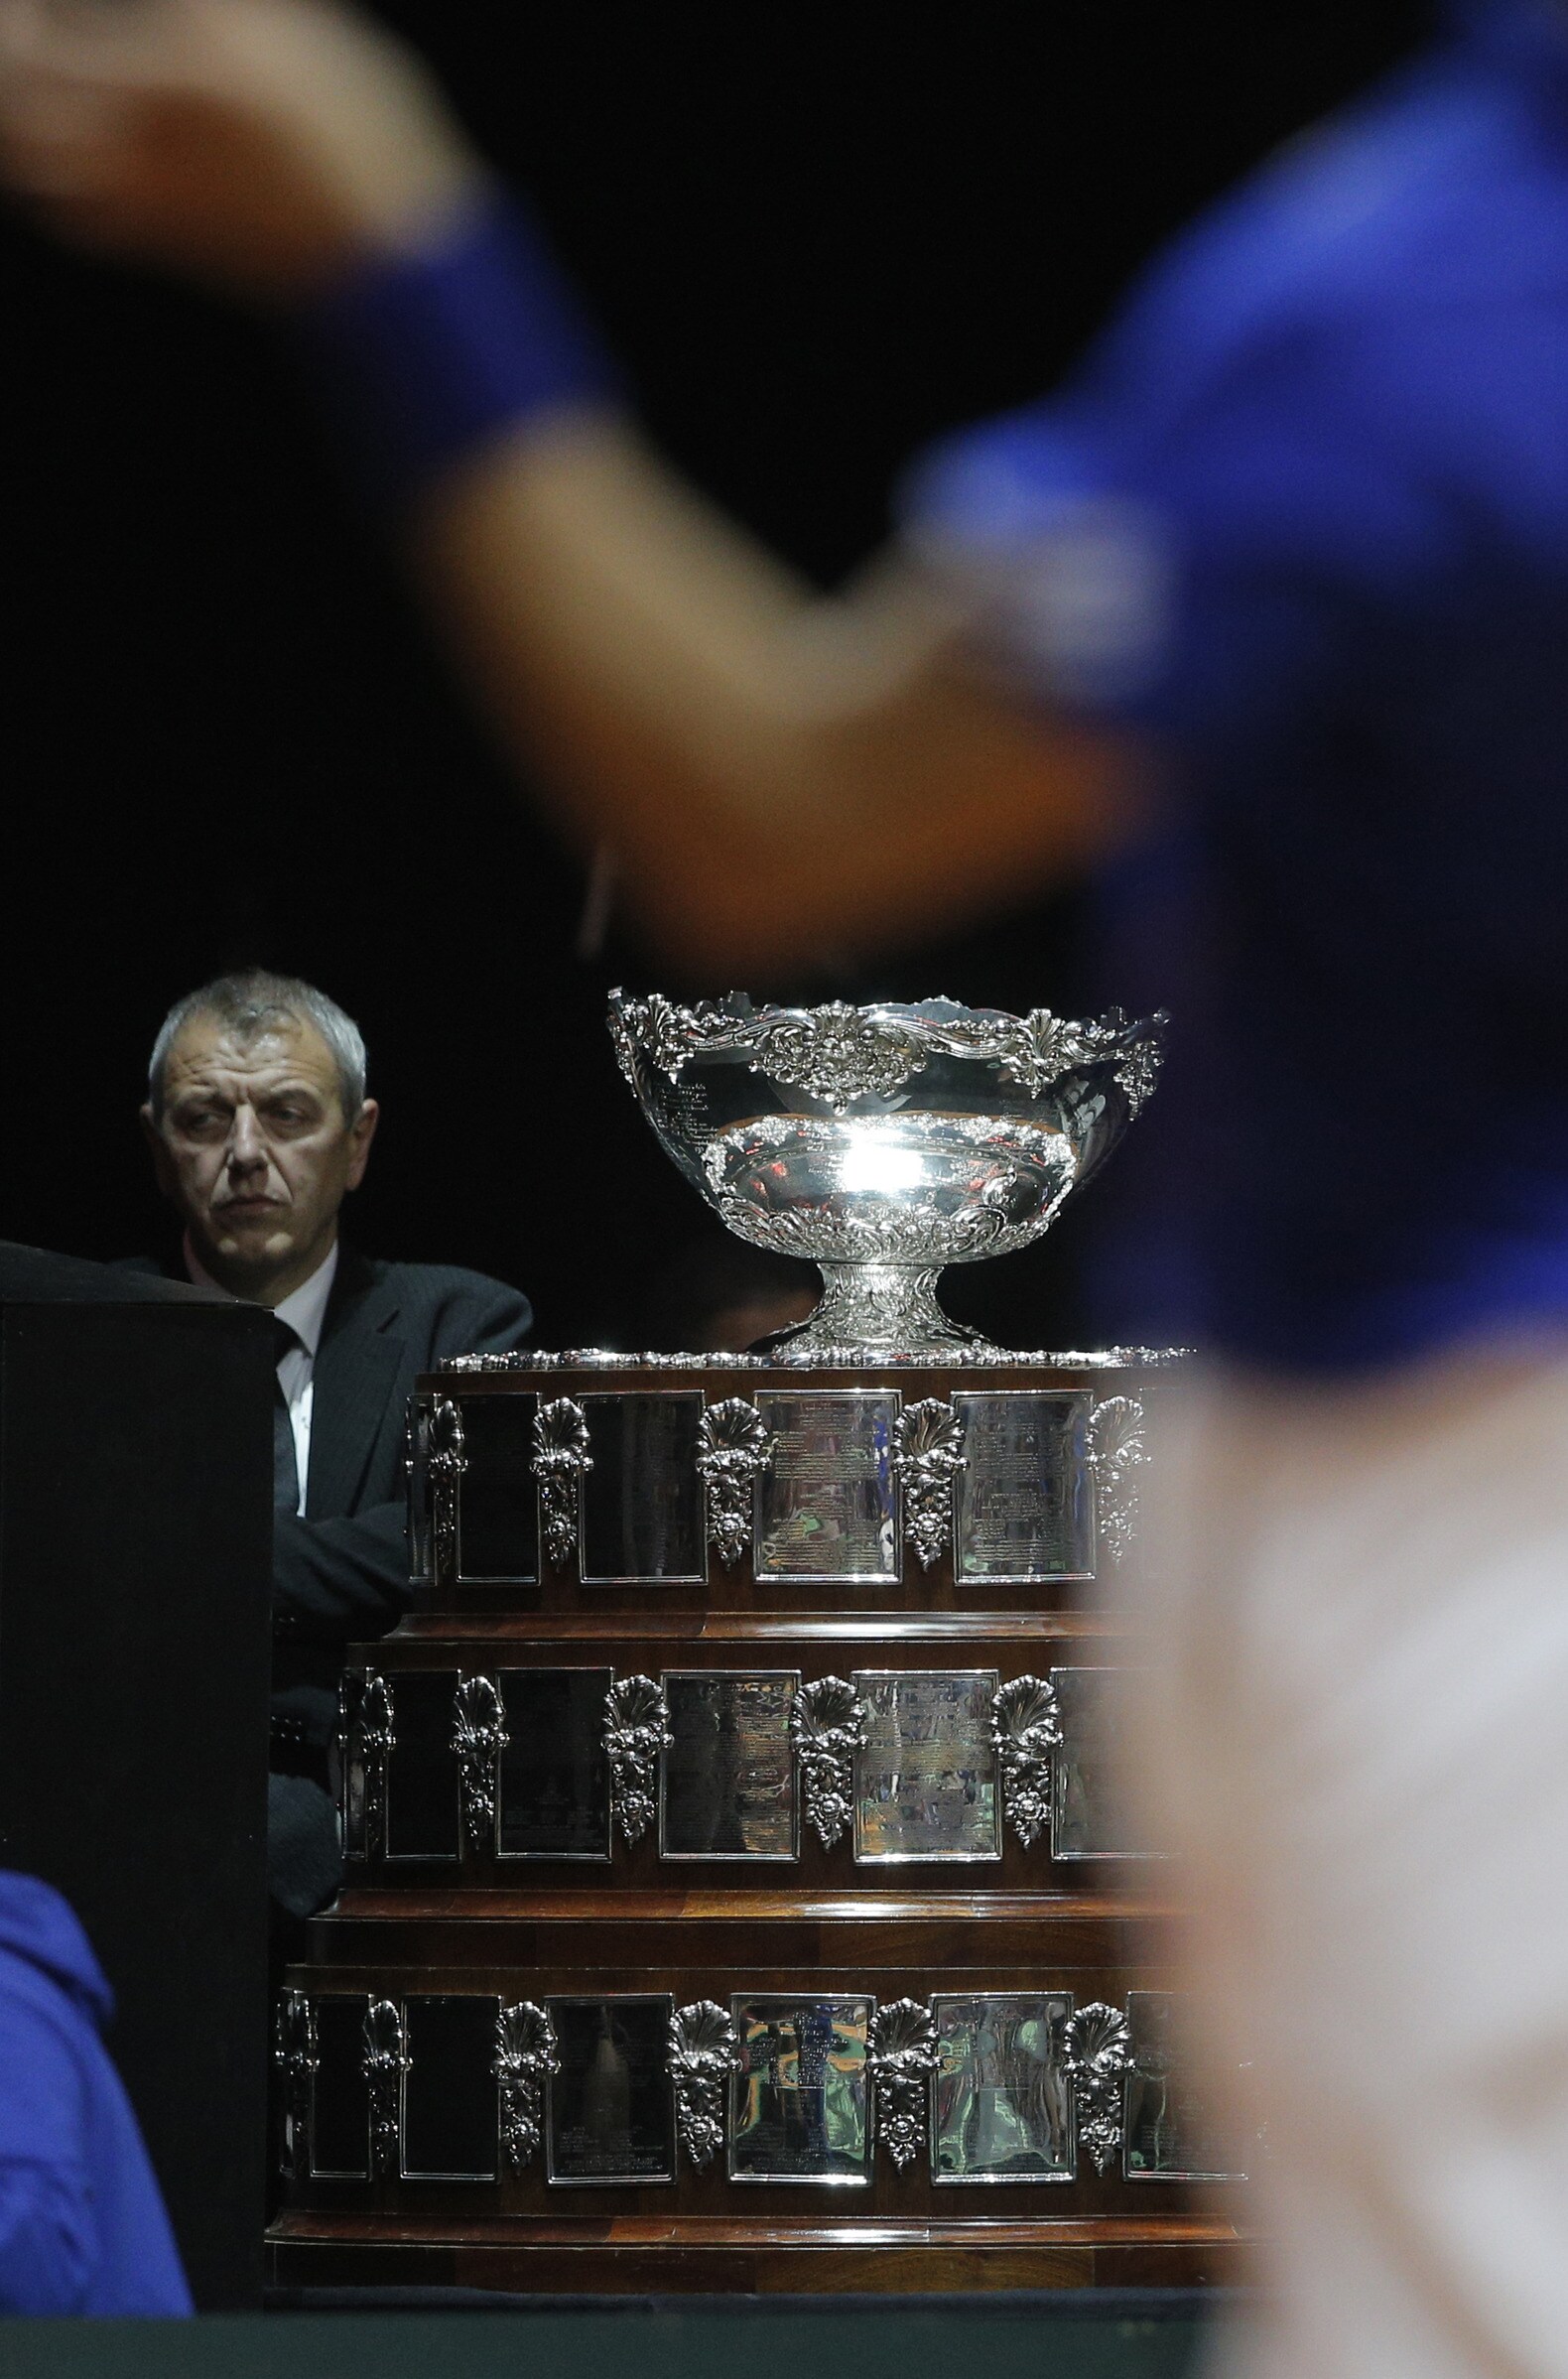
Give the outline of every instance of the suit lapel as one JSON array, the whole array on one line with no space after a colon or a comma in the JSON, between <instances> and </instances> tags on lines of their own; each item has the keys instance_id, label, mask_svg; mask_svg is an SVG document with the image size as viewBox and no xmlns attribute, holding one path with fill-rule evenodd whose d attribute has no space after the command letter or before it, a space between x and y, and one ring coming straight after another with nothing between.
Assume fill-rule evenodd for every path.
<instances>
[{"instance_id":1,"label":"suit lapel","mask_svg":"<svg viewBox=\"0 0 1568 2379\"><path fill-rule=\"evenodd\" d=\"M395 1295L377 1282L369 1263L352 1249L342 1247L315 1366L307 1512L311 1518L343 1516L354 1510L386 1413L406 1349L395 1327L399 1307Z\"/></svg>"}]
</instances>

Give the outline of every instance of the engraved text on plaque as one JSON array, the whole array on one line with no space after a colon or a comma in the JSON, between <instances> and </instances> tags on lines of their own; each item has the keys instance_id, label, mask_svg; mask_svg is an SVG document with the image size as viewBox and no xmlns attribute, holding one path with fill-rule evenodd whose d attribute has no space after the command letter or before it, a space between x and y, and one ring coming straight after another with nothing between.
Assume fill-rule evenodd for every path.
<instances>
[{"instance_id":1,"label":"engraved text on plaque","mask_svg":"<svg viewBox=\"0 0 1568 2379\"><path fill-rule=\"evenodd\" d=\"M757 1482L754 1567L757 1577L831 1582L899 1577L892 1452L898 1398L890 1393L849 1391L757 1395L756 1405L777 1441L770 1470Z\"/></svg>"},{"instance_id":2,"label":"engraved text on plaque","mask_svg":"<svg viewBox=\"0 0 1568 2379\"><path fill-rule=\"evenodd\" d=\"M1026 1390L955 1393L953 1405L963 1424L967 1463L955 1483L955 1578L962 1584L1032 1582L1089 1575L1091 1560L1086 1436L1089 1398L1078 1395Z\"/></svg>"},{"instance_id":3,"label":"engraved text on plaque","mask_svg":"<svg viewBox=\"0 0 1568 2379\"><path fill-rule=\"evenodd\" d=\"M853 1680L866 1709L866 1740L855 1761L854 1857L860 1863L998 1859L1001 1851L996 1756L990 1737L991 1699L998 1687L995 1670L859 1671Z\"/></svg>"}]
</instances>

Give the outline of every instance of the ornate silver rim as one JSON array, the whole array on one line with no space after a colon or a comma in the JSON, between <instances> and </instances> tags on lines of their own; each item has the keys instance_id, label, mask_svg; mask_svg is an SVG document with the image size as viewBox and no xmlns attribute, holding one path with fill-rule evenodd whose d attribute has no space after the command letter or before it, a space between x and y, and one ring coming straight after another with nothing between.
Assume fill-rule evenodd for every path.
<instances>
[{"instance_id":1,"label":"ornate silver rim","mask_svg":"<svg viewBox=\"0 0 1568 2379\"><path fill-rule=\"evenodd\" d=\"M770 1354L646 1351L628 1352L595 1348L464 1355L444 1358L440 1373L486 1377L516 1373L660 1371L760 1372L787 1369L856 1370L869 1366L904 1369L1009 1369L1061 1372L1142 1371L1169 1369L1193 1359L1193 1348L1117 1348L1090 1351L1000 1351L980 1343L915 1353L879 1345L849 1344L805 1350L788 1345Z\"/></svg>"},{"instance_id":2,"label":"ornate silver rim","mask_svg":"<svg viewBox=\"0 0 1568 2379\"><path fill-rule=\"evenodd\" d=\"M1114 1008L1099 1019L1075 1021L1040 1007L1020 1016L938 998L911 1005L831 1002L814 1008L755 1006L743 993L686 1006L655 992L639 999L617 990L610 994L610 1029L621 1070L634 1089L638 1056L675 1081L692 1060L733 1058L844 1113L858 1099L891 1100L939 1054L994 1065L1000 1086L1036 1099L1077 1072L1109 1066L1134 1117L1155 1086L1165 1013L1134 1020Z\"/></svg>"}]
</instances>

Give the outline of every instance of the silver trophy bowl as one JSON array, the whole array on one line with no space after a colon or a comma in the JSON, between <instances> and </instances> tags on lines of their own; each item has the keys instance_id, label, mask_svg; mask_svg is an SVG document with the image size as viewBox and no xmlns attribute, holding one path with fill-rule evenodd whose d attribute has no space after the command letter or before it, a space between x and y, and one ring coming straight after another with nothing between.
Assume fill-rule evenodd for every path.
<instances>
[{"instance_id":1,"label":"silver trophy bowl","mask_svg":"<svg viewBox=\"0 0 1568 2379\"><path fill-rule=\"evenodd\" d=\"M1164 1016L1131 1023L1115 1010L1098 1022L1071 1022L1039 1008L1022 1017L935 998L906 1005L759 1007L744 993L691 1005L612 992L608 1022L621 1068L671 1159L734 1232L755 1246L818 1263L826 1287L813 1316L771 1345L789 1361L895 1354L926 1360L992 1359L1004 1352L943 1313L934 1290L943 1266L1020 1250L1044 1233L1073 1189L1104 1159L1154 1087Z\"/></svg>"}]
</instances>

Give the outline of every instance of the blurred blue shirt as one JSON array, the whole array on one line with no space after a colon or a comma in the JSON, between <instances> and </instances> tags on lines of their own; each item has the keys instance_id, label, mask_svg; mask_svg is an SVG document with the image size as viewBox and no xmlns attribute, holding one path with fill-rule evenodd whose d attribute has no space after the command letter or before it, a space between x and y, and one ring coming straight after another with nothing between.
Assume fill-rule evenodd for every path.
<instances>
[{"instance_id":1,"label":"blurred blue shirt","mask_svg":"<svg viewBox=\"0 0 1568 2379\"><path fill-rule=\"evenodd\" d=\"M77 1920L60 1895L33 1877L0 1871L0 2314L179 2315L193 2309L170 2226L133 2111L99 2036L112 2011L112 1997Z\"/></svg>"},{"instance_id":2,"label":"blurred blue shirt","mask_svg":"<svg viewBox=\"0 0 1568 2379\"><path fill-rule=\"evenodd\" d=\"M1111 1336L1194 1340L1271 1367L1341 1369L1408 1356L1472 1334L1568 1320L1568 4L1504 0L1458 12L1442 42L1328 127L1294 144L1163 256L1072 386L1049 402L947 443L917 466L906 495L908 534L939 567L963 581L991 652L1050 700L1157 731L1169 755L1169 837L1105 880L1108 996L1178 1011L1168 1078L1114 1165L1127 1173L1098 1319Z\"/></svg>"}]
</instances>

